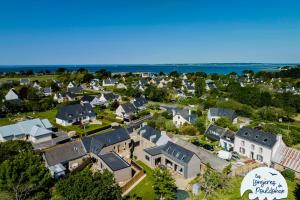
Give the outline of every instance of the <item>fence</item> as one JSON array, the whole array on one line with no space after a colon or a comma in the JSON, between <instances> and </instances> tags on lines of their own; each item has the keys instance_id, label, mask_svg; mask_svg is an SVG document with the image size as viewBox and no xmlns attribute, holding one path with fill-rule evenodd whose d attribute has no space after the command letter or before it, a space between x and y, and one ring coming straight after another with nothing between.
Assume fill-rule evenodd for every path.
<instances>
[{"instance_id":1,"label":"fence","mask_svg":"<svg viewBox=\"0 0 300 200\"><path fill-rule=\"evenodd\" d=\"M246 165L240 166L234 169L230 175L235 176L248 174L247 173L250 171L255 168L262 167L260 166L265 166L264 164L255 162L256 161L249 160L251 161L246 161L245 164Z\"/></svg>"},{"instance_id":2,"label":"fence","mask_svg":"<svg viewBox=\"0 0 300 200\"><path fill-rule=\"evenodd\" d=\"M131 165L138 169L140 171L136 174L135 174L133 178L128 181L125 185L121 187L122 193L126 192L130 187L131 187L145 174L144 169L137 164L135 162L131 161Z\"/></svg>"}]
</instances>

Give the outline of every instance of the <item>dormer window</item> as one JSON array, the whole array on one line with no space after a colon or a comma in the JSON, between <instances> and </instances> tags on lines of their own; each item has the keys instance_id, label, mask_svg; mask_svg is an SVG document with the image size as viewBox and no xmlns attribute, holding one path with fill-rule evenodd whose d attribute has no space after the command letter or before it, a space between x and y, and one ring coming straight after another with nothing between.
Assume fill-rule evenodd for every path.
<instances>
[{"instance_id":1,"label":"dormer window","mask_svg":"<svg viewBox=\"0 0 300 200\"><path fill-rule=\"evenodd\" d=\"M266 143L268 140L266 137L263 141Z\"/></svg>"},{"instance_id":2,"label":"dormer window","mask_svg":"<svg viewBox=\"0 0 300 200\"><path fill-rule=\"evenodd\" d=\"M247 136L248 134L248 132L245 132L244 135Z\"/></svg>"}]
</instances>

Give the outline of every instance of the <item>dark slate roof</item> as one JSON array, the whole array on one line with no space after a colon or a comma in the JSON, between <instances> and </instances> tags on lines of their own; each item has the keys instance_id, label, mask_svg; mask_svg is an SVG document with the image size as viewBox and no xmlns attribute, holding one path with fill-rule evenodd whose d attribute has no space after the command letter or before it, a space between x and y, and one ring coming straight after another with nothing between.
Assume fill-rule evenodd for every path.
<instances>
[{"instance_id":1,"label":"dark slate roof","mask_svg":"<svg viewBox=\"0 0 300 200\"><path fill-rule=\"evenodd\" d=\"M29 83L30 82L29 79L20 79L20 83Z\"/></svg>"},{"instance_id":2,"label":"dark slate roof","mask_svg":"<svg viewBox=\"0 0 300 200\"><path fill-rule=\"evenodd\" d=\"M88 103L84 103L86 104L77 104L62 106L64 107L60 108L56 116L56 118L58 118L64 120L71 120L80 117L86 116L93 117L97 115L93 112L91 105Z\"/></svg>"},{"instance_id":3,"label":"dark slate roof","mask_svg":"<svg viewBox=\"0 0 300 200\"><path fill-rule=\"evenodd\" d=\"M215 116L226 117L232 120L235 118L236 118L236 114L234 110L230 109L222 108L209 108L211 116Z\"/></svg>"},{"instance_id":4,"label":"dark slate roof","mask_svg":"<svg viewBox=\"0 0 300 200\"><path fill-rule=\"evenodd\" d=\"M259 130L243 126L235 135L243 139L259 144L266 147L271 148L273 147L277 140L275 135L271 133L264 132Z\"/></svg>"},{"instance_id":5,"label":"dark slate roof","mask_svg":"<svg viewBox=\"0 0 300 200\"><path fill-rule=\"evenodd\" d=\"M111 92L106 92L104 93L103 94L104 98L109 101L116 99L118 96L119 95L116 95Z\"/></svg>"},{"instance_id":6,"label":"dark slate roof","mask_svg":"<svg viewBox=\"0 0 300 200\"><path fill-rule=\"evenodd\" d=\"M59 145L45 151L44 156L44 157L46 161L49 166L53 166L57 164L62 163L63 164L72 160L82 157L86 155L86 152L81 142L80 141L76 141L74 142L67 143L60 145Z\"/></svg>"},{"instance_id":7,"label":"dark slate roof","mask_svg":"<svg viewBox=\"0 0 300 200\"><path fill-rule=\"evenodd\" d=\"M138 110L136 108L132 103L128 102L124 104L119 105L124 109L125 113L134 113Z\"/></svg>"},{"instance_id":8,"label":"dark slate roof","mask_svg":"<svg viewBox=\"0 0 300 200\"><path fill-rule=\"evenodd\" d=\"M107 78L109 79L105 79L103 80L105 84L114 84L118 81L117 80L112 78Z\"/></svg>"},{"instance_id":9,"label":"dark slate roof","mask_svg":"<svg viewBox=\"0 0 300 200\"><path fill-rule=\"evenodd\" d=\"M44 93L51 93L52 91L51 87L47 87L43 89Z\"/></svg>"},{"instance_id":10,"label":"dark slate roof","mask_svg":"<svg viewBox=\"0 0 300 200\"><path fill-rule=\"evenodd\" d=\"M81 140L83 145L84 146L87 153L91 153L91 152L97 155L98 155L104 146L104 145L101 141L96 139L92 137L87 137Z\"/></svg>"},{"instance_id":11,"label":"dark slate roof","mask_svg":"<svg viewBox=\"0 0 300 200\"><path fill-rule=\"evenodd\" d=\"M150 141L151 138L151 142L156 143L160 137L161 136L161 132L151 127L151 126L146 125L144 126L139 130L139 134L144 138Z\"/></svg>"},{"instance_id":12,"label":"dark slate roof","mask_svg":"<svg viewBox=\"0 0 300 200\"><path fill-rule=\"evenodd\" d=\"M102 154L104 155L99 155L99 158L104 161L107 166L113 171L117 171L125 168L130 167L130 164L128 163L117 154L114 152L109 152L111 153Z\"/></svg>"},{"instance_id":13,"label":"dark slate roof","mask_svg":"<svg viewBox=\"0 0 300 200\"><path fill-rule=\"evenodd\" d=\"M221 136L222 136L223 133L225 133L226 129L218 126L216 125L210 125L205 132L205 136L212 140L219 141Z\"/></svg>"},{"instance_id":14,"label":"dark slate roof","mask_svg":"<svg viewBox=\"0 0 300 200\"><path fill-rule=\"evenodd\" d=\"M193 157L194 153L180 146L179 145L169 141L164 147L162 150L162 153L175 161L179 163L187 164L191 159Z\"/></svg>"},{"instance_id":15,"label":"dark slate roof","mask_svg":"<svg viewBox=\"0 0 300 200\"><path fill-rule=\"evenodd\" d=\"M139 98L135 98L132 103L133 103L133 105L137 108L141 107L148 103L147 99L144 97L137 97Z\"/></svg>"},{"instance_id":16,"label":"dark slate roof","mask_svg":"<svg viewBox=\"0 0 300 200\"><path fill-rule=\"evenodd\" d=\"M81 101L86 102L91 102L97 97L94 96L84 95L81 100Z\"/></svg>"},{"instance_id":17,"label":"dark slate roof","mask_svg":"<svg viewBox=\"0 0 300 200\"><path fill-rule=\"evenodd\" d=\"M234 132L230 130L226 130L225 133L220 137L224 140L226 140L232 143L234 143L235 135L235 133Z\"/></svg>"},{"instance_id":18,"label":"dark slate roof","mask_svg":"<svg viewBox=\"0 0 300 200\"><path fill-rule=\"evenodd\" d=\"M156 156L157 155L162 154L162 149L166 146L164 145L160 145L162 146L157 146L144 149L145 152L152 156Z\"/></svg>"},{"instance_id":19,"label":"dark slate roof","mask_svg":"<svg viewBox=\"0 0 300 200\"><path fill-rule=\"evenodd\" d=\"M109 146L126 140L130 139L130 137L126 128L119 128L100 135L96 135L88 137L101 142L104 146Z\"/></svg>"},{"instance_id":20,"label":"dark slate roof","mask_svg":"<svg viewBox=\"0 0 300 200\"><path fill-rule=\"evenodd\" d=\"M79 87L76 87L68 88L68 92L76 94L79 93L81 93L83 89L80 85Z\"/></svg>"},{"instance_id":21,"label":"dark slate roof","mask_svg":"<svg viewBox=\"0 0 300 200\"><path fill-rule=\"evenodd\" d=\"M148 80L144 78L141 78L139 81L140 84L143 85L147 85L148 84Z\"/></svg>"},{"instance_id":22,"label":"dark slate roof","mask_svg":"<svg viewBox=\"0 0 300 200\"><path fill-rule=\"evenodd\" d=\"M175 115L179 114L180 115L185 119L191 123L194 123L195 122L197 118L197 114L193 111L192 110L190 115L189 112L189 110L187 109L175 109Z\"/></svg>"}]
</instances>

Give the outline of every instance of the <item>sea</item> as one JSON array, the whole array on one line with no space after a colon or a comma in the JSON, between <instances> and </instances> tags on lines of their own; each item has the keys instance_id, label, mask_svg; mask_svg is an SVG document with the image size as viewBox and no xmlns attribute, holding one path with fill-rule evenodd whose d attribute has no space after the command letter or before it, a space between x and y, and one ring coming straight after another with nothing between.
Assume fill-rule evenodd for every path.
<instances>
[{"instance_id":1,"label":"sea","mask_svg":"<svg viewBox=\"0 0 300 200\"><path fill-rule=\"evenodd\" d=\"M10 65L8 66L0 65L0 72L14 72L27 71L31 70L34 72L43 72L47 70L51 72L55 71L59 68L64 68L71 71L76 70L80 68L86 68L90 72L95 72L101 69L105 69L112 72L146 72L157 73L161 72L168 73L173 71L177 71L181 73L198 72L204 72L208 74L216 73L221 74L227 74L231 72L235 72L240 74L245 70L251 70L255 72L262 71L277 71L280 67L287 66L294 66L299 64L288 64L280 63L282 64L266 63L203 63L201 64L96 64L90 65L92 64L83 65L85 64L75 65Z\"/></svg>"}]
</instances>

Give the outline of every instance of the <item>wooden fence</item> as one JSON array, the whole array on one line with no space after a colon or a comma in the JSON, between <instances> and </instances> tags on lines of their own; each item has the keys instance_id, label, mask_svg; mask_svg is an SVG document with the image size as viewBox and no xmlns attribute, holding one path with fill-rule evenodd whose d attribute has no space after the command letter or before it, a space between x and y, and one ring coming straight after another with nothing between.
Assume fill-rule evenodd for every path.
<instances>
[{"instance_id":1,"label":"wooden fence","mask_svg":"<svg viewBox=\"0 0 300 200\"><path fill-rule=\"evenodd\" d=\"M129 180L125 185L121 187L122 193L126 192L129 188L133 186L140 178L144 176L145 172L144 169L137 164L133 161L131 161L131 165L138 169L140 171L132 177L133 178Z\"/></svg>"}]
</instances>

